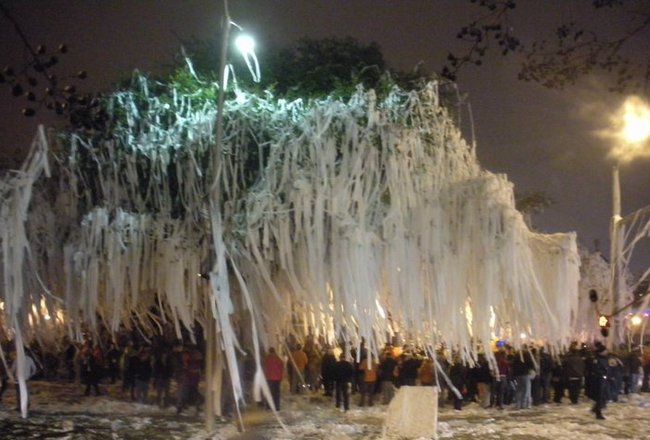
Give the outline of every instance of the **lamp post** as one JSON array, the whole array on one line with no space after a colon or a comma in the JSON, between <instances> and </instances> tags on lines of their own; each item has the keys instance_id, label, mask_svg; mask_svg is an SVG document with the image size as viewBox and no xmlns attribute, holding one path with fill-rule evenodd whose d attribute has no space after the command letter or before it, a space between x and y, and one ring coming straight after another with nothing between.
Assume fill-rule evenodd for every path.
<instances>
[{"instance_id":1,"label":"lamp post","mask_svg":"<svg viewBox=\"0 0 650 440\"><path fill-rule=\"evenodd\" d=\"M621 292L626 288L621 259L625 229L621 215L621 192L619 167L622 162L630 161L641 154L650 137L650 108L642 99L633 96L628 97L614 117L614 122L617 128L613 136L616 141L615 146L611 153L616 160L612 173L612 215L610 223L610 265L611 271L610 292L613 303L612 317L614 326L612 337L609 341L609 348L613 348L615 343L620 343L623 339L623 318L617 314L622 310L624 298Z\"/></svg>"},{"instance_id":2,"label":"lamp post","mask_svg":"<svg viewBox=\"0 0 650 440\"><path fill-rule=\"evenodd\" d=\"M230 42L230 32L233 25L241 31L241 28L231 21L228 6L228 0L224 0L224 12L222 24L222 43L220 56L219 75L215 129L215 144L213 158L213 179L209 191L210 210L212 217L213 235L215 251L215 262L208 278L211 285L211 293L224 288L228 291L227 268L224 246L221 238L215 230L221 230L222 215L221 208L222 149L223 145L223 127L225 91L227 84L228 54ZM216 326L217 313L215 309L216 299L210 296L206 298L206 384L205 409L204 413L206 430L211 433L214 428L214 416L216 412L222 413L220 404L222 381L223 356L219 356L217 344L218 336ZM234 44L244 58L255 82L259 82L260 76L258 63L254 51L254 39L241 33Z\"/></svg>"}]
</instances>

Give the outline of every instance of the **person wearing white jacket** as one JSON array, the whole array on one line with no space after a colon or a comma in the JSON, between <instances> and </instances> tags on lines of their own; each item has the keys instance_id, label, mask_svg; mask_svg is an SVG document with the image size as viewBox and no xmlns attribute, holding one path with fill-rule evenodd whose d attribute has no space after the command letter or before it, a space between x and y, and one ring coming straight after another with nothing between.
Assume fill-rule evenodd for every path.
<instances>
[{"instance_id":1,"label":"person wearing white jacket","mask_svg":"<svg viewBox=\"0 0 650 440\"><path fill-rule=\"evenodd\" d=\"M21 400L20 385L18 379L18 363L15 349L12 350L10 355L12 360L11 370L15 384L16 394L16 410L21 412ZM24 366L25 376L25 383L37 373L37 366L30 352L25 348L25 361ZM29 391L26 385L25 390L27 403L29 404Z\"/></svg>"}]
</instances>

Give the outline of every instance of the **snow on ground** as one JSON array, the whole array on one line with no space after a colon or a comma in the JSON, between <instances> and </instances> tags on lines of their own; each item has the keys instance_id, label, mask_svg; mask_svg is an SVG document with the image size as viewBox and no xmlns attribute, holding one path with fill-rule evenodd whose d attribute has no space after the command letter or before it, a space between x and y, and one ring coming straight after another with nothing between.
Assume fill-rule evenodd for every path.
<instances>
[{"instance_id":1,"label":"snow on ground","mask_svg":"<svg viewBox=\"0 0 650 440\"><path fill-rule=\"evenodd\" d=\"M118 386L103 387L106 394L98 397L82 395L83 388L77 384L65 384L46 382L34 382L29 384L33 394L29 419L22 419L13 409L15 404L13 388L8 389L0 406L0 439L7 440L30 438L80 440L110 439L157 440L167 439L256 440L268 439L279 440L307 439L314 440L371 440L384 438L383 427L387 406L379 405L368 408L356 407L357 396L352 396L350 412L343 413L336 409L332 401L320 395L306 394L295 396L284 393L280 415L287 428L283 429L271 412L260 409L254 405L244 410L243 417L246 430L240 433L235 423L217 422L215 433L205 433L202 414L196 416L193 409L177 417L174 408L160 409L154 406L131 403L124 400ZM589 411L591 403L585 400L578 404L544 405L527 410L506 409L502 410L480 408L475 404L470 404L457 413L448 405L439 410L438 435L440 439L460 439L560 440L564 439L577 440L650 439L650 394L632 395L623 402L609 404L604 413L606 420L598 422Z\"/></svg>"}]
</instances>

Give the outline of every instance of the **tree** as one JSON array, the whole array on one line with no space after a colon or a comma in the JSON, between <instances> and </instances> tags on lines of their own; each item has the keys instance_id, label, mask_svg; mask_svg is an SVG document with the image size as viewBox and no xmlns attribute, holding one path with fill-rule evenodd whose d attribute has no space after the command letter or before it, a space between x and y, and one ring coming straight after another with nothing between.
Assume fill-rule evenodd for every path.
<instances>
[{"instance_id":1,"label":"tree","mask_svg":"<svg viewBox=\"0 0 650 440\"><path fill-rule=\"evenodd\" d=\"M518 211L521 212L529 228L532 228L532 215L541 213L546 208L553 204L553 200L543 191L534 191L536 192L515 193L515 206Z\"/></svg>"},{"instance_id":2,"label":"tree","mask_svg":"<svg viewBox=\"0 0 650 440\"><path fill-rule=\"evenodd\" d=\"M46 109L68 120L72 128L101 128L107 116L100 105L100 94L84 93L78 90L77 81L87 79L87 71L80 70L73 74L59 72L60 61L68 52L68 45L61 43L56 45L56 49L49 49L45 44L33 45L11 13L4 5L0 2L0 13L13 27L23 44L27 55L25 60L18 64L5 66L0 75L0 85L6 86L13 97L17 99L23 99L27 102L21 113L27 117L32 117L41 109Z\"/></svg>"},{"instance_id":3,"label":"tree","mask_svg":"<svg viewBox=\"0 0 650 440\"><path fill-rule=\"evenodd\" d=\"M586 75L594 73L603 73L614 76L615 82L608 88L613 92L636 92L647 89L650 78L650 59L636 59L627 51L638 43L647 40L650 27L650 3L631 0L592 0L592 17L602 19L607 16L622 16L628 24L625 30L618 34L610 35L602 30L571 21L559 24L555 30L554 38L524 43L516 33L512 25L514 10L519 2L515 0L470 0L485 11L459 31L456 37L466 43L466 48L462 54L450 52L441 75L453 81L466 65L481 65L488 52L497 49L504 55L518 53L524 56L518 79L540 83L544 87L560 89L572 84Z\"/></svg>"},{"instance_id":4,"label":"tree","mask_svg":"<svg viewBox=\"0 0 650 440\"><path fill-rule=\"evenodd\" d=\"M304 38L288 46L267 48L261 58L261 82L256 84L246 75L237 76L237 81L247 89L271 90L278 96L290 98L305 98L322 97L333 92L337 93L350 94L360 82L369 88L376 88L385 72L390 70L385 61L379 45L375 43L363 44L349 37L320 39ZM193 67L199 78L214 80L219 67L220 37L209 41L191 40L182 42L184 52L191 60ZM236 73L246 69L239 57L232 57L230 63L234 65ZM181 56L177 66L183 68L187 61Z\"/></svg>"}]
</instances>

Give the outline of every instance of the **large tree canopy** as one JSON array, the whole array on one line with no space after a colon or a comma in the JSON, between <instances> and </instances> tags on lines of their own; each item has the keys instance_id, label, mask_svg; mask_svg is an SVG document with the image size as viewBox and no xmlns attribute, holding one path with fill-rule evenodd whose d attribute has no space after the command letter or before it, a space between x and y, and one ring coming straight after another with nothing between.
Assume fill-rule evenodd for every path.
<instances>
[{"instance_id":1,"label":"large tree canopy","mask_svg":"<svg viewBox=\"0 0 650 440\"><path fill-rule=\"evenodd\" d=\"M213 315L233 375L235 396L240 396L235 349L238 344L277 345L288 335L301 339L310 334L328 341L366 339L371 354L395 332L432 349L438 342L461 348L466 356L489 344L493 334L507 335L516 346L530 337L544 338L559 347L571 336L571 314L577 300L578 260L574 234L543 235L530 232L515 207L512 186L504 177L480 169L473 146L466 144L440 100L436 82L408 91L395 86L382 95L361 86L351 96L292 101L234 88L225 103L223 149L215 152L215 83L188 88L188 71L181 80L161 83L136 74L131 87L107 96L108 132L68 130L49 137L54 179L39 180L48 143L40 136L35 144L36 160L16 181L3 182L2 243L4 322L16 331L37 336L43 308L75 335L99 320L114 330L122 323L152 332L167 322L177 330ZM219 207L210 203L215 178L219 178ZM215 174L214 153L223 157L222 173ZM209 272L209 288L196 274Z\"/></svg>"}]
</instances>

